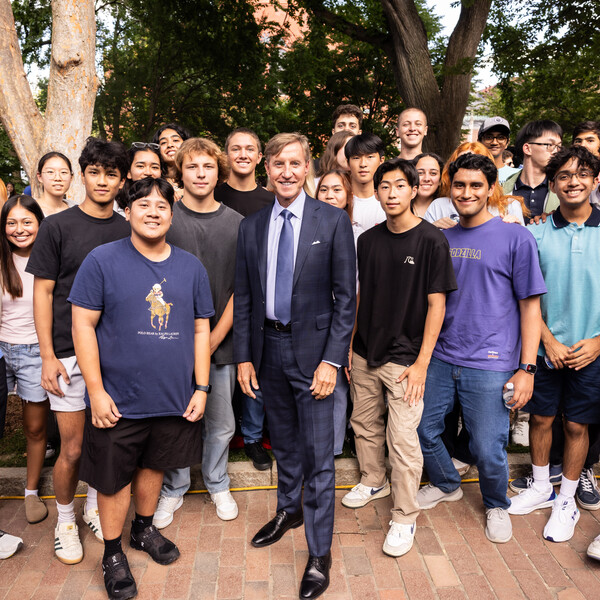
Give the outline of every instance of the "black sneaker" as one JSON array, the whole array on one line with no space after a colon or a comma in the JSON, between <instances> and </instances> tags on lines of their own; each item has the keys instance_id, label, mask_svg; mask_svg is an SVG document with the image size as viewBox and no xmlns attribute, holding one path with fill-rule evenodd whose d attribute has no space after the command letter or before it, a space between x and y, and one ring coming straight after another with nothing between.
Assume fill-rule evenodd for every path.
<instances>
[{"instance_id":1,"label":"black sneaker","mask_svg":"<svg viewBox=\"0 0 600 600\"><path fill-rule=\"evenodd\" d=\"M532 486L533 480L533 475L531 471L527 476L523 476L515 479L509 483L509 488L513 491L518 493ZM552 485L559 485L562 480L562 464L558 464L556 465L550 464L550 475L549 480Z\"/></svg>"},{"instance_id":2,"label":"black sneaker","mask_svg":"<svg viewBox=\"0 0 600 600\"><path fill-rule=\"evenodd\" d=\"M122 551L102 561L102 567L106 591L110 600L121 600L133 598L137 595L137 589L135 581L131 573L126 556Z\"/></svg>"},{"instance_id":3,"label":"black sneaker","mask_svg":"<svg viewBox=\"0 0 600 600\"><path fill-rule=\"evenodd\" d=\"M245 454L252 460L254 468L260 471L269 469L272 465L272 460L270 456L263 446L261 442L256 442L244 445Z\"/></svg>"},{"instance_id":4,"label":"black sneaker","mask_svg":"<svg viewBox=\"0 0 600 600\"><path fill-rule=\"evenodd\" d=\"M594 473L593 468L587 469L584 468L580 474L579 483L576 492L576 498L580 506L585 509L593 511L600 509L600 490L598 487Z\"/></svg>"},{"instance_id":5,"label":"black sneaker","mask_svg":"<svg viewBox=\"0 0 600 600\"><path fill-rule=\"evenodd\" d=\"M153 524L144 529L141 533L135 533L132 527L131 531L130 544L132 548L147 552L156 563L163 565L168 565L175 561L180 555L178 548L161 534Z\"/></svg>"}]
</instances>

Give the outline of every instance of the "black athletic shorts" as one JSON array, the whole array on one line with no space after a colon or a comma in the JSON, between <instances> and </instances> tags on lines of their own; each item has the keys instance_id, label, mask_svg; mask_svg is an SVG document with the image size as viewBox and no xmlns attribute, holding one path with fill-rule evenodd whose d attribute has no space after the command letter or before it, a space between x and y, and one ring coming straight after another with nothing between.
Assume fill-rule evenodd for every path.
<instances>
[{"instance_id":1,"label":"black athletic shorts","mask_svg":"<svg viewBox=\"0 0 600 600\"><path fill-rule=\"evenodd\" d=\"M121 418L113 428L101 429L94 426L91 419L91 409L85 408L85 422L79 478L103 494L111 495L116 493L132 482L136 468L147 468L161 470L189 467L201 462L202 452L201 421L192 423L179 416L166 416L137 419Z\"/></svg>"}]
</instances>

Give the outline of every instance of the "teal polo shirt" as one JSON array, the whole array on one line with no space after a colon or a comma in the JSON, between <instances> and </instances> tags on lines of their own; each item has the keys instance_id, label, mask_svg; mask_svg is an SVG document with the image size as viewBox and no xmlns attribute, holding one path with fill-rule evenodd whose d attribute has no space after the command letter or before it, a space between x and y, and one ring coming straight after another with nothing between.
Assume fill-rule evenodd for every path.
<instances>
[{"instance_id":1,"label":"teal polo shirt","mask_svg":"<svg viewBox=\"0 0 600 600\"><path fill-rule=\"evenodd\" d=\"M541 297L542 317L551 332L558 341L569 347L583 339L588 339L600 335L600 210L592 206L592 213L583 225L568 222L557 209L543 224L527 226L537 242L540 265L548 292ZM540 343L539 356L545 355L544 345Z\"/></svg>"}]
</instances>

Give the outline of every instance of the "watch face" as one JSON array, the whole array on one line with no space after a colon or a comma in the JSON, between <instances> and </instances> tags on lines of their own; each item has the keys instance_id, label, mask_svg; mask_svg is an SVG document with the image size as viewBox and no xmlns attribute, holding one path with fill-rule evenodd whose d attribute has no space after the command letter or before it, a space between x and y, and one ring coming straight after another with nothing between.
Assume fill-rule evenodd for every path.
<instances>
[{"instance_id":1,"label":"watch face","mask_svg":"<svg viewBox=\"0 0 600 600\"><path fill-rule=\"evenodd\" d=\"M535 374L537 370L537 366L534 364L521 364L520 368L531 374Z\"/></svg>"}]
</instances>

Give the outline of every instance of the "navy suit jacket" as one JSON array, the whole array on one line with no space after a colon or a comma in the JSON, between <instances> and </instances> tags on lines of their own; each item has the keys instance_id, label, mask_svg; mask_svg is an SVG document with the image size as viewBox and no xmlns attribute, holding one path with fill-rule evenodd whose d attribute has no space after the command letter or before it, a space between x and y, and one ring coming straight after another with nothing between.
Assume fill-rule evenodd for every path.
<instances>
[{"instance_id":1,"label":"navy suit jacket","mask_svg":"<svg viewBox=\"0 0 600 600\"><path fill-rule=\"evenodd\" d=\"M311 377L320 362L324 360L347 367L349 346L356 313L356 257L351 223L346 212L306 196L294 271L291 313L291 331L293 348L297 363L303 375ZM261 210L247 217L241 223L238 237L234 299L234 363L252 362L258 375L262 357L266 307L266 285L268 230L273 203Z\"/></svg>"}]
</instances>

